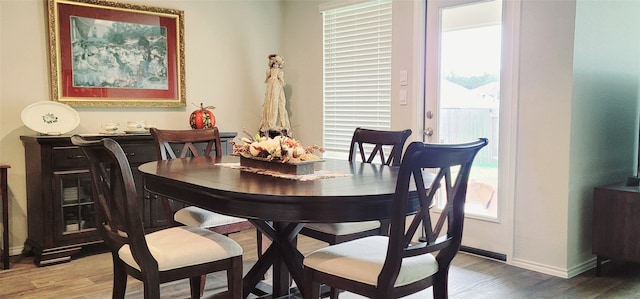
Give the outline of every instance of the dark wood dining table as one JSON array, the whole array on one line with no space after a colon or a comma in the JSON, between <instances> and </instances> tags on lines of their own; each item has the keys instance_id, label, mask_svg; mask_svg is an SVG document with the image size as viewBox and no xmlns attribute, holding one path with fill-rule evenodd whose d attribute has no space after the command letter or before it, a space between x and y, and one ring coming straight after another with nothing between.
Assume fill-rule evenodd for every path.
<instances>
[{"instance_id":1,"label":"dark wood dining table","mask_svg":"<svg viewBox=\"0 0 640 299\"><path fill-rule=\"evenodd\" d=\"M315 163L315 169L331 171L347 175L306 181L288 179L244 171L230 167L228 163L238 163L240 158L233 156L199 157L150 162L138 167L144 178L145 187L149 192L174 199L220 213L249 219L256 227L273 242L243 278L243 293L246 298L263 278L267 270L273 265L273 299L289 294L290 277L301 287L303 280L303 256L296 248L297 236L305 222L341 222L389 219L396 185L396 180L399 168L374 164L328 159ZM409 209L417 209L417 201Z\"/></svg>"}]
</instances>

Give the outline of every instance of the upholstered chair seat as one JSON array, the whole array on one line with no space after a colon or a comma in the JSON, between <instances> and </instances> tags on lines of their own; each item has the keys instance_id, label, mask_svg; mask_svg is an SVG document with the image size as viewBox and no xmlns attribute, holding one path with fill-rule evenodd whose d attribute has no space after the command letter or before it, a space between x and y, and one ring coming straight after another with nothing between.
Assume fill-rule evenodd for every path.
<instances>
[{"instance_id":1,"label":"upholstered chair seat","mask_svg":"<svg viewBox=\"0 0 640 299\"><path fill-rule=\"evenodd\" d=\"M306 228L332 235L343 236L365 231L374 230L379 228L381 224L377 219L372 221L355 222L333 223L310 223L304 226Z\"/></svg>"},{"instance_id":2,"label":"upholstered chair seat","mask_svg":"<svg viewBox=\"0 0 640 299\"><path fill-rule=\"evenodd\" d=\"M246 219L220 214L197 207L193 206L188 206L175 212L174 217L174 221L188 226L207 228L237 223L246 222Z\"/></svg>"},{"instance_id":3,"label":"upholstered chair seat","mask_svg":"<svg viewBox=\"0 0 640 299\"><path fill-rule=\"evenodd\" d=\"M327 247L320 249L305 257L304 262L305 267L310 267L318 271L337 276L342 277L376 287L379 275L385 262L389 238L385 236L371 236ZM404 259L394 287L397 287L409 284L431 276L438 271L438 264L435 258L432 254L424 254Z\"/></svg>"},{"instance_id":4,"label":"upholstered chair seat","mask_svg":"<svg viewBox=\"0 0 640 299\"><path fill-rule=\"evenodd\" d=\"M241 246L236 242L228 237L211 231L206 229L195 227L182 226L180 227L174 227L147 234L145 237L149 251L158 264L158 271L165 271L212 262L242 255L243 251ZM126 244L119 249L118 254L120 259L133 268L140 270L140 268L133 257L130 246Z\"/></svg>"}]
</instances>

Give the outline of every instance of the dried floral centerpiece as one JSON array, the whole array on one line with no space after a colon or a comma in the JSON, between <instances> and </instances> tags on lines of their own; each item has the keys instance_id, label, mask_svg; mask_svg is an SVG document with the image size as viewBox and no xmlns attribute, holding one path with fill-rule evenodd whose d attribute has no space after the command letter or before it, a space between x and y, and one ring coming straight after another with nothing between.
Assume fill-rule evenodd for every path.
<instances>
[{"instance_id":1,"label":"dried floral centerpiece","mask_svg":"<svg viewBox=\"0 0 640 299\"><path fill-rule=\"evenodd\" d=\"M273 138L257 135L252 138L244 137L240 139L240 144L232 140L233 148L233 154L241 156L241 166L260 168L283 173L300 175L305 174L312 174L314 171L314 162L322 161L318 156L313 153L317 151L324 152L324 149L316 145L304 147L300 142L292 138L285 136L276 136Z\"/></svg>"}]
</instances>

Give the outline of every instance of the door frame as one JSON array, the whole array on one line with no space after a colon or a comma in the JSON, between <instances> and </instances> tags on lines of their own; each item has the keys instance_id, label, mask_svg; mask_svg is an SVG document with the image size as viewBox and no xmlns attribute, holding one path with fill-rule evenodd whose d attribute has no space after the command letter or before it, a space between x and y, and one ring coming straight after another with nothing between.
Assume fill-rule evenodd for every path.
<instances>
[{"instance_id":1,"label":"door frame","mask_svg":"<svg viewBox=\"0 0 640 299\"><path fill-rule=\"evenodd\" d=\"M498 196L500 199L497 219L486 219L470 216L466 217L465 233L463 237L463 248L476 253L503 260L510 264L513 255L514 229L515 181L517 134L518 112L519 52L520 8L521 4L520 0L503 0L502 22L503 26L503 38L502 53L512 54L502 56L501 87L500 95L501 99L499 137L500 135L498 176L499 180ZM435 118L427 122L425 114L430 109L426 102L426 98L439 95L439 52L436 56L430 54L434 48L427 45L428 34L433 34L432 23L427 24L427 16L430 12L427 4L423 4L423 13L421 18L416 18L416 28L422 25L423 30L415 30L417 39L422 40L421 57L415 57L415 61L421 63L424 67L420 69L423 80L425 102L421 103L422 109L422 127L420 132L424 132L429 127L437 123ZM428 3L439 3L448 7L477 2L483 2L488 0L443 0L439 1L428 1ZM478 230L493 233L489 246L477 246L478 240L472 237L478 234ZM436 64L437 70L427 73L427 66ZM440 21L437 20L436 32L440 31ZM423 142L431 142L423 133ZM493 241L500 240L499 244Z\"/></svg>"}]
</instances>

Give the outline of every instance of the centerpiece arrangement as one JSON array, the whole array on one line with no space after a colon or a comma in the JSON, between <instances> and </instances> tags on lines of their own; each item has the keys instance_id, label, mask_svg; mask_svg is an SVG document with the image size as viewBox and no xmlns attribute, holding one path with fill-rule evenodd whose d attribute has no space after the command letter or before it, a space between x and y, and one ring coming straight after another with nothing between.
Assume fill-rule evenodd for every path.
<instances>
[{"instance_id":1,"label":"centerpiece arrangement","mask_svg":"<svg viewBox=\"0 0 640 299\"><path fill-rule=\"evenodd\" d=\"M316 145L305 147L298 141L290 137L291 127L286 105L284 74L283 70L284 58L277 54L270 54L265 80L266 88L263 110L261 117L259 133L253 136L244 129L244 133L249 137L242 137L239 142L232 141L233 147L233 154L240 156L240 166L262 170L297 175L314 174L314 163L322 160L314 154L315 151L324 152L322 148Z\"/></svg>"},{"instance_id":2,"label":"centerpiece arrangement","mask_svg":"<svg viewBox=\"0 0 640 299\"><path fill-rule=\"evenodd\" d=\"M300 175L305 174L312 174L314 171L314 162L322 161L314 152L323 152L324 149L316 145L309 146L305 147L298 141L287 136L278 135L272 138L257 134L251 138L246 137L240 138L240 143L233 141L233 154L241 156L241 166L260 168L283 173Z\"/></svg>"}]
</instances>

